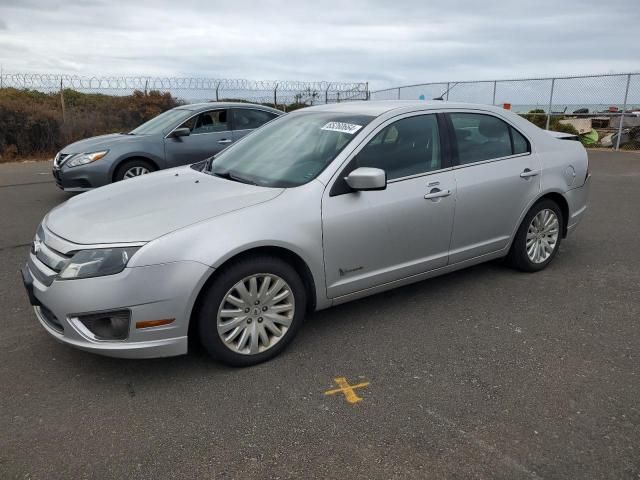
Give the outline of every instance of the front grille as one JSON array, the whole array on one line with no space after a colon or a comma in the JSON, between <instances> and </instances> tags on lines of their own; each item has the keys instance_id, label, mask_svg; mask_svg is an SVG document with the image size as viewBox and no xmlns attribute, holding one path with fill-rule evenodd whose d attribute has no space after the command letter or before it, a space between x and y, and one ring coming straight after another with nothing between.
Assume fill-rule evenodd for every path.
<instances>
[{"instance_id":1,"label":"front grille","mask_svg":"<svg viewBox=\"0 0 640 480\"><path fill-rule=\"evenodd\" d=\"M39 309L41 318L47 323L48 326L62 334L64 330L62 325L55 315L50 310L45 307L41 305L35 308Z\"/></svg>"},{"instance_id":2,"label":"front grille","mask_svg":"<svg viewBox=\"0 0 640 480\"><path fill-rule=\"evenodd\" d=\"M48 287L53 281L57 275L66 265L71 257L71 255L67 255L57 251L49 246L45 242L45 235L42 226L40 226L31 247L31 254L28 263L29 268L35 278Z\"/></svg>"},{"instance_id":3,"label":"front grille","mask_svg":"<svg viewBox=\"0 0 640 480\"><path fill-rule=\"evenodd\" d=\"M51 248L44 243L40 243L38 250L34 252L35 256L45 265L58 274L66 264L71 257L63 254Z\"/></svg>"},{"instance_id":4,"label":"front grille","mask_svg":"<svg viewBox=\"0 0 640 480\"><path fill-rule=\"evenodd\" d=\"M53 164L55 168L59 168L69 156L69 154L64 154L60 152L55 156Z\"/></svg>"},{"instance_id":5,"label":"front grille","mask_svg":"<svg viewBox=\"0 0 640 480\"><path fill-rule=\"evenodd\" d=\"M34 260L33 256L30 256L27 263L32 276L45 286L50 286L55 278L57 273L47 268L42 264L38 265L38 263Z\"/></svg>"}]
</instances>

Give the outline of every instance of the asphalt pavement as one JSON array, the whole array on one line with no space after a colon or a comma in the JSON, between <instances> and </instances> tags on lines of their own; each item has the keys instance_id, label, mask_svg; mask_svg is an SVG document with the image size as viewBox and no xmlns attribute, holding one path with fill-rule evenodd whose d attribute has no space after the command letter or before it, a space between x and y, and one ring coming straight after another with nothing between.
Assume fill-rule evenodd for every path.
<instances>
[{"instance_id":1,"label":"asphalt pavement","mask_svg":"<svg viewBox=\"0 0 640 480\"><path fill-rule=\"evenodd\" d=\"M640 479L640 154L592 151L589 158L593 175L590 211L573 236L564 241L554 262L543 272L525 275L493 262L313 314L289 348L279 358L252 368L232 369L211 361L199 348L185 356L153 360L120 360L84 353L56 342L36 323L18 274L38 223L47 211L69 197L54 186L47 162L0 165L0 478L33 479L287 478L614 479ZM342 391L324 394L345 384L357 387L352 391L360 401Z\"/></svg>"}]
</instances>

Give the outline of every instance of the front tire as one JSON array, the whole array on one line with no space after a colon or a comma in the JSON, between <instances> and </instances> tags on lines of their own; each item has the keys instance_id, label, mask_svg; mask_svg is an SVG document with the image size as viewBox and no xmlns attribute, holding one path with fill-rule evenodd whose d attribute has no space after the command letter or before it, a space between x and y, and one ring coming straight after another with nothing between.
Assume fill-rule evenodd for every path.
<instances>
[{"instance_id":1,"label":"front tire","mask_svg":"<svg viewBox=\"0 0 640 480\"><path fill-rule=\"evenodd\" d=\"M527 272L535 272L544 269L553 259L557 253L562 239L563 214L560 208L555 202L549 199L543 199L532 207L523 220L514 239L508 258L508 262L517 269Z\"/></svg>"},{"instance_id":2,"label":"front tire","mask_svg":"<svg viewBox=\"0 0 640 480\"><path fill-rule=\"evenodd\" d=\"M228 365L238 367L249 366L263 362L279 354L294 337L303 321L306 309L306 292L301 278L293 267L277 257L267 256L256 256L240 260L222 269L207 289L197 318L200 341L211 356Z\"/></svg>"},{"instance_id":3,"label":"front tire","mask_svg":"<svg viewBox=\"0 0 640 480\"><path fill-rule=\"evenodd\" d=\"M157 169L148 161L141 159L133 159L126 161L119 166L118 167L114 176L114 181L119 181L150 173Z\"/></svg>"}]
</instances>

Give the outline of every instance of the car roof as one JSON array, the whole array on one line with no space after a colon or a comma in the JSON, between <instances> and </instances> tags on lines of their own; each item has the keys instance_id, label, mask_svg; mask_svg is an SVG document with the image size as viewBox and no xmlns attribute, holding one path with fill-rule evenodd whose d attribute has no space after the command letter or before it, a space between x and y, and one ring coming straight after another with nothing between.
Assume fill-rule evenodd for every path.
<instances>
[{"instance_id":1,"label":"car roof","mask_svg":"<svg viewBox=\"0 0 640 480\"><path fill-rule=\"evenodd\" d=\"M326 104L309 107L297 111L304 111L308 112L313 111L324 112L347 113L357 115L365 115L378 116L394 110L398 110L400 114L403 110L410 111L418 109L423 110L427 110L449 108L472 109L479 109L487 111L505 111L501 108L489 105L481 104L451 102L436 100L426 101L424 100L384 100L380 101L352 101L340 103Z\"/></svg>"},{"instance_id":2,"label":"car roof","mask_svg":"<svg viewBox=\"0 0 640 480\"><path fill-rule=\"evenodd\" d=\"M195 112L199 112L209 110L213 108L254 108L280 114L285 113L281 111L268 106L257 104L241 102L206 102L182 105L174 108L177 109L189 110Z\"/></svg>"}]
</instances>

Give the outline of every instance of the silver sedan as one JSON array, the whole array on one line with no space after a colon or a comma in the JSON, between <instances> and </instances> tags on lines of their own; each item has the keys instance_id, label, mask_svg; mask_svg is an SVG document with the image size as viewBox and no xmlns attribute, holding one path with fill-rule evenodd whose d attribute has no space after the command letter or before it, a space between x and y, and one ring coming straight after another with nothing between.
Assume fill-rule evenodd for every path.
<instances>
[{"instance_id":1,"label":"silver sedan","mask_svg":"<svg viewBox=\"0 0 640 480\"><path fill-rule=\"evenodd\" d=\"M50 212L39 226L23 276L37 319L55 339L85 350L118 357L141 358L186 354L189 336L195 336L214 357L230 365L251 365L268 359L285 349L310 312L501 257L520 270L530 273L544 269L555 257L562 239L573 231L586 212L590 176L585 148L570 136L548 132L507 111L477 104L399 102L356 102L307 108L279 118L242 139L213 159L113 184L70 199Z\"/></svg>"}]
</instances>

